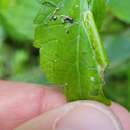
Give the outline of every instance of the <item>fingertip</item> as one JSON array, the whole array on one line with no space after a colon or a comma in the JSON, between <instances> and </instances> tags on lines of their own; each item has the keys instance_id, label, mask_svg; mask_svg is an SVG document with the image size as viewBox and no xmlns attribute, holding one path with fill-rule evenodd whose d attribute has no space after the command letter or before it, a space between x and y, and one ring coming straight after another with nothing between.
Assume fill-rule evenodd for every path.
<instances>
[{"instance_id":1,"label":"fingertip","mask_svg":"<svg viewBox=\"0 0 130 130\"><path fill-rule=\"evenodd\" d=\"M64 105L64 106L51 111L43 114L36 118L30 121L16 129L14 130L44 130L42 129L49 130L96 130L94 129L103 130L122 130L122 127L119 121L112 112L109 108L99 103L91 101L78 101L80 102L75 102Z\"/></svg>"},{"instance_id":2,"label":"fingertip","mask_svg":"<svg viewBox=\"0 0 130 130\"><path fill-rule=\"evenodd\" d=\"M111 108L112 110L120 120L123 126L124 130L130 130L130 114L127 109L126 109L120 105L118 104L113 102Z\"/></svg>"},{"instance_id":3,"label":"fingertip","mask_svg":"<svg viewBox=\"0 0 130 130\"><path fill-rule=\"evenodd\" d=\"M109 108L102 104L94 101L89 101L83 102L85 101L81 101L79 102L75 102L74 106L73 106L74 108L66 114L60 119L59 120L56 124L56 126L55 130L65 130L69 129L74 130L96 130L94 129L103 130L122 130L122 127L119 121Z\"/></svg>"}]
</instances>

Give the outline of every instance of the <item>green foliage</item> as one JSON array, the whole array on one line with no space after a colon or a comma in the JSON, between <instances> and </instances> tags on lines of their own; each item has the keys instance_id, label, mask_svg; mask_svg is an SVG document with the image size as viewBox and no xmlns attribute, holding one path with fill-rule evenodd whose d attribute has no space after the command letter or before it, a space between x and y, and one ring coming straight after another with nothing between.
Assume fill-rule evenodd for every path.
<instances>
[{"instance_id":1,"label":"green foliage","mask_svg":"<svg viewBox=\"0 0 130 130\"><path fill-rule=\"evenodd\" d=\"M92 11L96 22L97 27L100 29L102 25L104 18L106 14L106 9L107 5L106 7L107 3L107 0L91 0L92 4L91 2L92 7Z\"/></svg>"},{"instance_id":2,"label":"green foliage","mask_svg":"<svg viewBox=\"0 0 130 130\"><path fill-rule=\"evenodd\" d=\"M3 79L27 82L44 84L48 84L44 77L39 67L38 60L38 50L34 49L28 40L33 40L33 26L34 28L33 20L36 14L39 9L38 0L0 0L0 79ZM106 80L106 85L104 86L105 94L111 99L121 104L130 109L129 103L130 101L129 94L130 96L130 78L129 74L130 62L130 29L129 27L130 25L129 0L106 0L109 6L107 10L104 8L105 6L104 0L89 0L90 4L94 3L95 5L91 6L91 9L94 15L94 19L98 28L102 34L105 44L106 49L110 60L110 64L105 76ZM41 10L37 17L35 21L38 24L42 23L41 26L45 20L47 23L48 21L44 16L48 15L47 9L43 8L43 5L41 5ZM66 4L69 7L72 4L73 0L68 0ZM52 3L62 1L60 0L52 0ZM107 15L105 16L105 20L103 21L103 18L105 14L105 10L107 11ZM65 52L69 52L66 54L70 54L71 49L70 48ZM37 42L42 42L43 39L41 39ZM72 8L68 8L69 12ZM99 13L95 13L99 11L103 11ZM42 38L42 34L38 36ZM71 46L72 50L75 46ZM87 57L84 61L88 61ZM39 44L37 44L37 47L40 47ZM71 76L69 75L70 78L73 74L72 72ZM68 30L68 27L64 30ZM102 22L103 26L101 28Z\"/></svg>"},{"instance_id":3,"label":"green foliage","mask_svg":"<svg viewBox=\"0 0 130 130\"><path fill-rule=\"evenodd\" d=\"M3 78L9 75L10 75L10 73L13 75L17 75L15 74L20 73L24 71L27 66L26 65L26 61L27 63L29 56L28 58L28 53L26 51L20 50L16 50L16 51L11 48L10 47L5 45L2 43L0 43L0 78ZM8 60L9 59L11 60Z\"/></svg>"},{"instance_id":4,"label":"green foliage","mask_svg":"<svg viewBox=\"0 0 130 130\"><path fill-rule=\"evenodd\" d=\"M0 3L0 11L6 10L8 7L10 3L9 0L1 0Z\"/></svg>"},{"instance_id":5,"label":"green foliage","mask_svg":"<svg viewBox=\"0 0 130 130\"><path fill-rule=\"evenodd\" d=\"M26 61L27 63L29 56L28 58L28 53L26 51L22 50L17 50L15 53L13 58L11 62L12 71L12 75L13 73L14 75L23 71L26 66Z\"/></svg>"},{"instance_id":6,"label":"green foliage","mask_svg":"<svg viewBox=\"0 0 130 130\"><path fill-rule=\"evenodd\" d=\"M1 6L3 7L0 11L1 22L4 27L4 28L10 36L17 40L22 41L32 40L33 38L33 28L34 30L33 20L38 10L38 4L36 0L3 0L1 1L0 2Z\"/></svg>"},{"instance_id":7,"label":"green foliage","mask_svg":"<svg viewBox=\"0 0 130 130\"><path fill-rule=\"evenodd\" d=\"M110 0L109 5L111 10L113 14L121 20L125 21L126 23L130 23L130 15L129 11L130 5L130 0Z\"/></svg>"},{"instance_id":8,"label":"green foliage","mask_svg":"<svg viewBox=\"0 0 130 130\"><path fill-rule=\"evenodd\" d=\"M44 84L48 84L48 82L45 78L43 74L39 68L39 67L34 66L32 67L30 66L29 68L26 68L21 72L10 76L12 77L9 77L9 80L18 81L31 83Z\"/></svg>"},{"instance_id":9,"label":"green foliage","mask_svg":"<svg viewBox=\"0 0 130 130\"><path fill-rule=\"evenodd\" d=\"M107 64L104 49L101 44L98 32L92 15L87 14L87 12L93 11L96 16L95 11L104 15L105 2L102 0L99 5L93 1L92 4L85 1L76 0L68 1L46 1L42 1L43 6L38 15L35 21L37 25L35 35L35 46L40 48L40 59L41 67L44 73L51 82L59 86L63 86L67 97L69 101L72 101L82 99L92 99L104 102L108 104L108 102L104 96L102 90L103 80L103 76L104 70ZM97 25L101 26L99 20L102 16L98 15L94 18L97 20ZM82 16L86 20L82 21ZM86 25L87 22L90 25ZM87 29L85 25L89 27ZM86 17L83 15L88 15ZM102 10L103 7L103 12ZM87 20L88 17L88 22Z\"/></svg>"},{"instance_id":10,"label":"green foliage","mask_svg":"<svg viewBox=\"0 0 130 130\"><path fill-rule=\"evenodd\" d=\"M111 65L109 67L109 74L113 74L118 72L125 71L125 74L128 70L128 67L126 66L129 66L130 52L130 30L117 35L118 34L107 36L105 39L107 51L108 56L109 55Z\"/></svg>"},{"instance_id":11,"label":"green foliage","mask_svg":"<svg viewBox=\"0 0 130 130\"><path fill-rule=\"evenodd\" d=\"M120 103L122 105L123 105L130 110L129 102L128 97L129 97L128 88L128 84L126 80L113 79L109 79L109 82L107 82L105 88L104 86L105 92L105 94L114 101Z\"/></svg>"},{"instance_id":12,"label":"green foliage","mask_svg":"<svg viewBox=\"0 0 130 130\"><path fill-rule=\"evenodd\" d=\"M1 41L0 46L0 78L7 76L8 70L9 72L9 67L6 66L8 66L8 62L7 59L10 59L10 55L7 54L10 54L10 49L9 51L8 47L4 46L4 45ZM8 53L6 53L7 50Z\"/></svg>"}]
</instances>

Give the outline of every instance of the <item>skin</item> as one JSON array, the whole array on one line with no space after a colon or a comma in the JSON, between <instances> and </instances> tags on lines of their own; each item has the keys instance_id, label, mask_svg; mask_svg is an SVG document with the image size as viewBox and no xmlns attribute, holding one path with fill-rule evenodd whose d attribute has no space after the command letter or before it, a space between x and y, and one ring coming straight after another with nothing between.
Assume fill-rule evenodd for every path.
<instances>
[{"instance_id":1,"label":"skin","mask_svg":"<svg viewBox=\"0 0 130 130\"><path fill-rule=\"evenodd\" d=\"M92 130L97 129L104 130L130 130L130 114L126 109L119 105L115 103L114 103L109 107L106 106L97 102L91 101L81 101L70 103L66 103L66 100L64 96L61 91L60 91L55 88L44 87L39 85L32 84L18 83L14 82L0 81L0 130Z\"/></svg>"}]
</instances>

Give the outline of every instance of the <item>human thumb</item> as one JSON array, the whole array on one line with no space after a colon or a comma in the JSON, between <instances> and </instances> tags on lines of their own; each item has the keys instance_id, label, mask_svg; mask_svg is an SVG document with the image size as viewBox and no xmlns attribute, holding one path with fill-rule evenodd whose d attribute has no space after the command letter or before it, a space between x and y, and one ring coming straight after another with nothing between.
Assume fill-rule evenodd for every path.
<instances>
[{"instance_id":1,"label":"human thumb","mask_svg":"<svg viewBox=\"0 0 130 130\"><path fill-rule=\"evenodd\" d=\"M28 122L16 129L14 130L123 130L123 129L118 119L110 109L106 106L96 102L92 101L77 101L79 102L75 102L67 104L61 107L45 113L34 119Z\"/></svg>"}]
</instances>

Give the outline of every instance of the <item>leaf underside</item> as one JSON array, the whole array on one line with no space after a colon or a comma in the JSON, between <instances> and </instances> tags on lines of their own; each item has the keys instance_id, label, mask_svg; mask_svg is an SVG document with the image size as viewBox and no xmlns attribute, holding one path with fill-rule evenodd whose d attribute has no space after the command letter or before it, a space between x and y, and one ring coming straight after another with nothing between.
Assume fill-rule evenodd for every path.
<instances>
[{"instance_id":1,"label":"leaf underside","mask_svg":"<svg viewBox=\"0 0 130 130\"><path fill-rule=\"evenodd\" d=\"M34 22L37 24L35 31L35 47L40 48L40 61L41 67L44 73L48 79L52 83L56 85L64 87L65 93L69 101L89 99L97 100L105 103L109 105L109 102L104 96L102 88L103 83L102 76L99 69L100 64L98 62L94 52L94 49L89 41L84 28L81 18L82 13L89 9L88 3L84 0L46 0L42 0L42 5L40 10Z\"/></svg>"}]
</instances>

